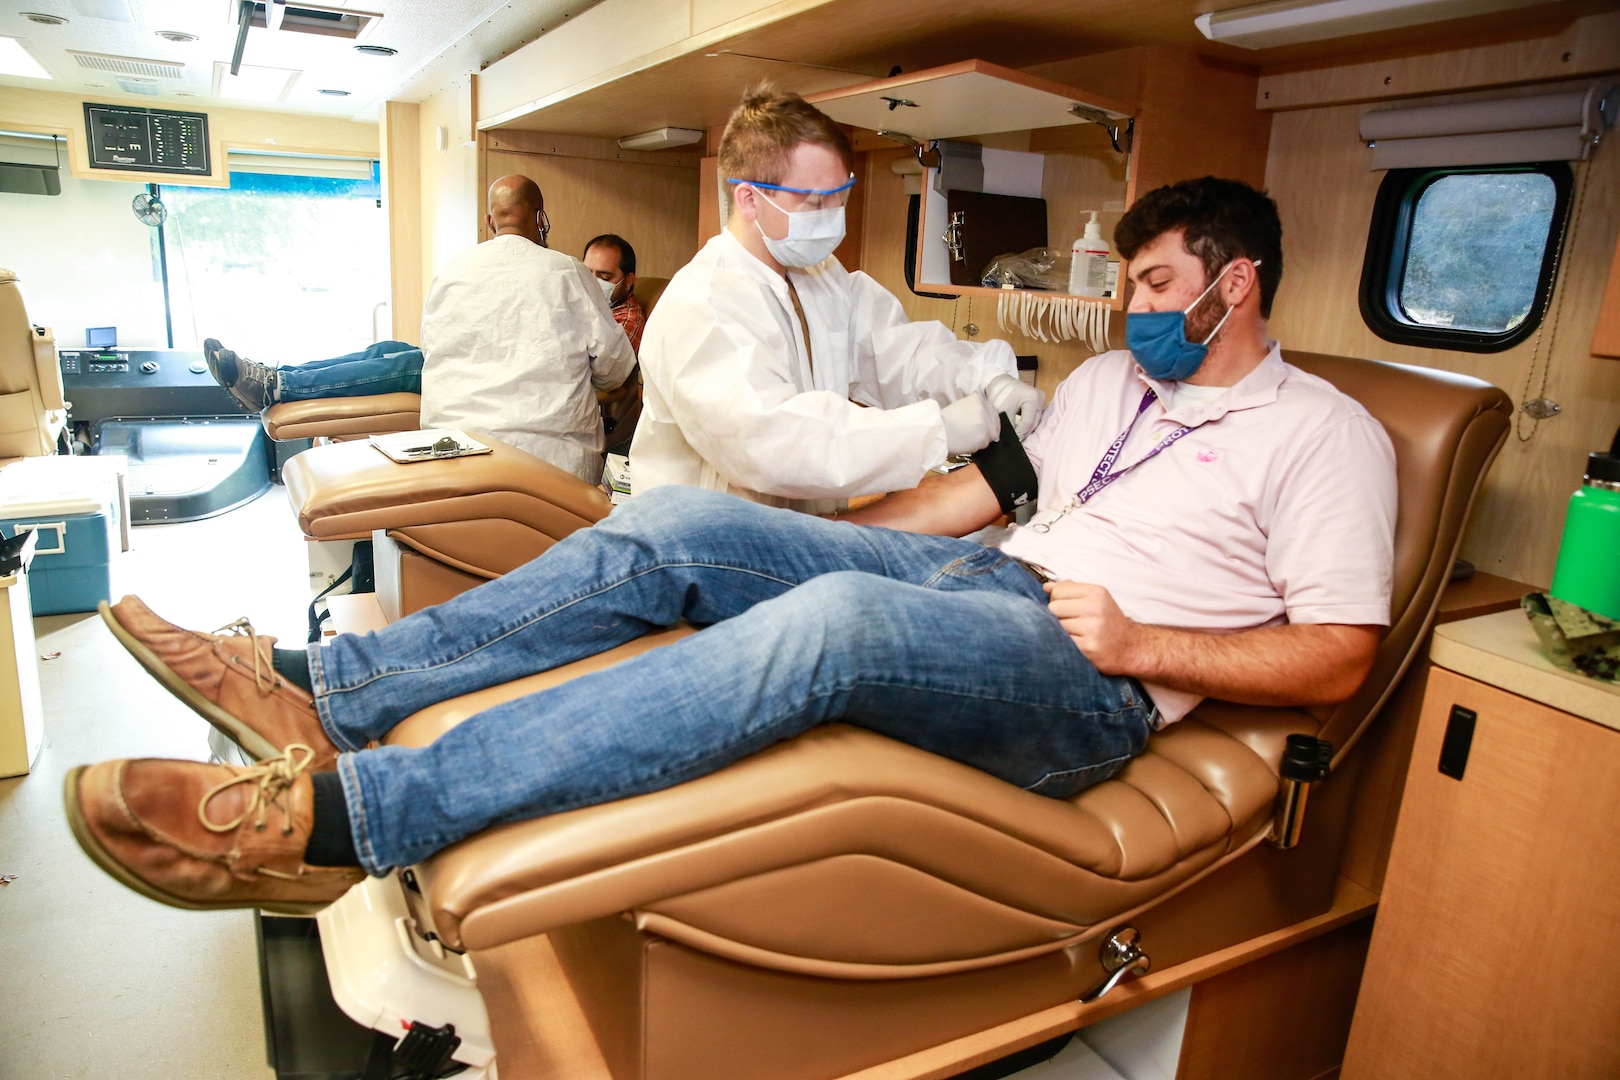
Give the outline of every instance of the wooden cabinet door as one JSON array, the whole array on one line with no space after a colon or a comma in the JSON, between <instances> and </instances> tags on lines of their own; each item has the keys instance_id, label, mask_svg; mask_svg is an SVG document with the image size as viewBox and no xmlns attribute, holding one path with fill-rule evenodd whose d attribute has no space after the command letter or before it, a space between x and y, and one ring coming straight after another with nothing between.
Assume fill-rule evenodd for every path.
<instances>
[{"instance_id":1,"label":"wooden cabinet door","mask_svg":"<svg viewBox=\"0 0 1620 1080\"><path fill-rule=\"evenodd\" d=\"M1342 1074L1345 1080L1516 1080L1620 1077L1620 732L1435 667L1428 687ZM1441 773L1437 766L1453 705L1473 710L1477 719L1461 780Z\"/></svg>"}]
</instances>

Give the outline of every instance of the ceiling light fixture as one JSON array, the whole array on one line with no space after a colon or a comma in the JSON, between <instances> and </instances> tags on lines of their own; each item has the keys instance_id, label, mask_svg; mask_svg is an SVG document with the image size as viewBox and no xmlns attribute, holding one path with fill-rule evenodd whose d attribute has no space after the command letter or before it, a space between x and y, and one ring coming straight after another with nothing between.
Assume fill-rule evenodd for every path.
<instances>
[{"instance_id":1,"label":"ceiling light fixture","mask_svg":"<svg viewBox=\"0 0 1620 1080\"><path fill-rule=\"evenodd\" d=\"M658 150L695 144L706 137L706 131L668 126L617 139L617 144L621 149L637 151Z\"/></svg>"},{"instance_id":2,"label":"ceiling light fixture","mask_svg":"<svg viewBox=\"0 0 1620 1080\"><path fill-rule=\"evenodd\" d=\"M190 43L198 40L198 36L187 32L171 30L159 30L154 32L156 36L174 43Z\"/></svg>"},{"instance_id":3,"label":"ceiling light fixture","mask_svg":"<svg viewBox=\"0 0 1620 1080\"><path fill-rule=\"evenodd\" d=\"M224 62L214 62L212 95L219 98L263 102L277 102L284 99L301 72L296 70L271 68L244 64L233 75Z\"/></svg>"},{"instance_id":4,"label":"ceiling light fixture","mask_svg":"<svg viewBox=\"0 0 1620 1080\"><path fill-rule=\"evenodd\" d=\"M390 57L397 54L398 50L390 47L378 45L371 45L367 44L354 46L355 51L367 55L381 57Z\"/></svg>"},{"instance_id":5,"label":"ceiling light fixture","mask_svg":"<svg viewBox=\"0 0 1620 1080\"><path fill-rule=\"evenodd\" d=\"M43 13L25 12L21 15L28 20L37 24L51 26L59 26L67 24L69 20L58 16Z\"/></svg>"},{"instance_id":6,"label":"ceiling light fixture","mask_svg":"<svg viewBox=\"0 0 1620 1080\"><path fill-rule=\"evenodd\" d=\"M1527 7L1558 0L1279 0L1201 15L1194 22L1206 39L1247 49L1260 49L1332 39Z\"/></svg>"},{"instance_id":7,"label":"ceiling light fixture","mask_svg":"<svg viewBox=\"0 0 1620 1080\"><path fill-rule=\"evenodd\" d=\"M18 39L9 37L0 37L0 75L50 80L52 76L29 52Z\"/></svg>"}]
</instances>

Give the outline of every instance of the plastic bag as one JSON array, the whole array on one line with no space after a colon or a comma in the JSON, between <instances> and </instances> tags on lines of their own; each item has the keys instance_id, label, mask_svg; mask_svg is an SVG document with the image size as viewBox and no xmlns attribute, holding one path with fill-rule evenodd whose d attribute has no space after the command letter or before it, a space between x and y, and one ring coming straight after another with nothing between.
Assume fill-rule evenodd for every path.
<instances>
[{"instance_id":1,"label":"plastic bag","mask_svg":"<svg viewBox=\"0 0 1620 1080\"><path fill-rule=\"evenodd\" d=\"M1067 291L1071 256L1069 252L1047 247L1038 247L1019 253L1000 254L986 266L980 276L981 284L987 287L998 288L1008 285L1015 287L1059 291Z\"/></svg>"}]
</instances>

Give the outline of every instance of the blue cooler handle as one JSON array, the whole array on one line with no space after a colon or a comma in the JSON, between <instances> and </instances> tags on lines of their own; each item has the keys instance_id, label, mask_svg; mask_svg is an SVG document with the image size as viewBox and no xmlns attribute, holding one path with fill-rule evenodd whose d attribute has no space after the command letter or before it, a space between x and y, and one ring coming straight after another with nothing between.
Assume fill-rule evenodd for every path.
<instances>
[{"instance_id":1,"label":"blue cooler handle","mask_svg":"<svg viewBox=\"0 0 1620 1080\"><path fill-rule=\"evenodd\" d=\"M66 522L41 522L39 523L17 523L14 527L14 535L26 530L53 530L56 535L56 546L51 548L39 547L35 548L35 555L64 554L66 550L65 542Z\"/></svg>"}]
</instances>

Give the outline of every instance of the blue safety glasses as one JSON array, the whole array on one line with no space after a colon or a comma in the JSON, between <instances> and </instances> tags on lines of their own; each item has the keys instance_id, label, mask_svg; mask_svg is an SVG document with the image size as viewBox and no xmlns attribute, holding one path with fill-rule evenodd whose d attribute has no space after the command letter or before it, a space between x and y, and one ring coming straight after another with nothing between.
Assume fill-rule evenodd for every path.
<instances>
[{"instance_id":1,"label":"blue safety glasses","mask_svg":"<svg viewBox=\"0 0 1620 1080\"><path fill-rule=\"evenodd\" d=\"M726 183L734 185L746 185L761 189L786 192L811 196L828 196L841 194L849 191L856 183L856 176L851 172L846 183L834 188L826 189L809 189L766 183L747 179L727 178Z\"/></svg>"}]
</instances>

